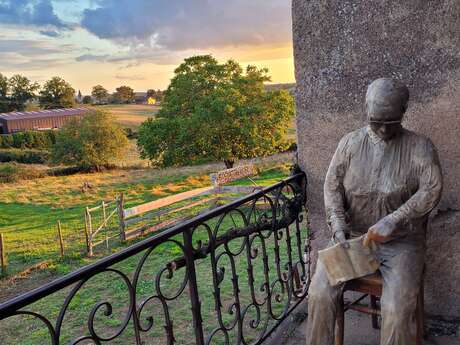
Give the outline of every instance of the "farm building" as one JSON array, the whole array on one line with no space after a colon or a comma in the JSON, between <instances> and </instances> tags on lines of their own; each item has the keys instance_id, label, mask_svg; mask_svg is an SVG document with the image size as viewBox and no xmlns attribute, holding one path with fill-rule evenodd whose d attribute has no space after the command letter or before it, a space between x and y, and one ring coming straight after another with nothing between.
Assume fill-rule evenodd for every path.
<instances>
[{"instance_id":1,"label":"farm building","mask_svg":"<svg viewBox=\"0 0 460 345\"><path fill-rule=\"evenodd\" d=\"M79 118L89 113L91 110L87 108L80 108L56 109L25 112L20 112L0 113L0 134L8 134L10 133L28 130L40 130L60 128L70 119L75 117Z\"/></svg>"}]
</instances>

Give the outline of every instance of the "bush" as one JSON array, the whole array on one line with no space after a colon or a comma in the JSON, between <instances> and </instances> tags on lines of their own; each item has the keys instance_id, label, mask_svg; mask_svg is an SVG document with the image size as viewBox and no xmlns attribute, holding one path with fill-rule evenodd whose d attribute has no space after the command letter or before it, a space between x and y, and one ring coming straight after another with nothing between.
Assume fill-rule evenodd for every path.
<instances>
[{"instance_id":1,"label":"bush","mask_svg":"<svg viewBox=\"0 0 460 345\"><path fill-rule=\"evenodd\" d=\"M27 164L43 164L47 163L50 157L50 153L48 151L38 150L32 150L26 149L22 150L18 149L0 149L0 163L11 162L15 162Z\"/></svg>"},{"instance_id":2,"label":"bush","mask_svg":"<svg viewBox=\"0 0 460 345\"><path fill-rule=\"evenodd\" d=\"M27 166L23 166L19 164L15 163L5 163L0 165L0 183L7 183L16 182L20 180L31 179L42 177L46 176L46 172L42 170L37 169Z\"/></svg>"},{"instance_id":3,"label":"bush","mask_svg":"<svg viewBox=\"0 0 460 345\"><path fill-rule=\"evenodd\" d=\"M108 113L101 110L97 110L92 114L81 119L73 119L64 125L58 134L56 143L52 148L52 158L54 163L76 166L83 169L94 169L98 170L103 167L112 164L118 159L122 159L128 144L128 139L120 126L114 122L113 116Z\"/></svg>"},{"instance_id":4,"label":"bush","mask_svg":"<svg viewBox=\"0 0 460 345\"><path fill-rule=\"evenodd\" d=\"M45 131L31 131L19 132L0 136L0 148L17 148L22 149L26 148L31 149L46 150L50 149L56 141L56 131L52 130Z\"/></svg>"}]
</instances>

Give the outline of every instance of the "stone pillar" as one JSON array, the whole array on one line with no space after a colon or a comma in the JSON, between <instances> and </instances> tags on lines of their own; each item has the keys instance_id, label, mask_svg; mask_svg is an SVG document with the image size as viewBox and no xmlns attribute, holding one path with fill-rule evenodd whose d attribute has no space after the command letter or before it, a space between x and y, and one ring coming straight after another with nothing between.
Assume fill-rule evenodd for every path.
<instances>
[{"instance_id":1,"label":"stone pillar","mask_svg":"<svg viewBox=\"0 0 460 345\"><path fill-rule=\"evenodd\" d=\"M460 0L440 0L436 1L420 0L293 0L293 16L294 50L297 86L296 90L298 143L300 164L309 176L309 203L311 223L316 238L314 245L316 249L324 245L329 236L325 228L323 198L323 183L328 164L339 140L344 134L365 125L364 99L367 86L373 80L380 77L400 78L411 90L411 98L404 125L408 128L431 138L439 150L445 179L445 188L440 206L433 214L433 219L428 235L428 247L426 281L426 309L429 314L448 318L460 316Z\"/></svg>"}]
</instances>

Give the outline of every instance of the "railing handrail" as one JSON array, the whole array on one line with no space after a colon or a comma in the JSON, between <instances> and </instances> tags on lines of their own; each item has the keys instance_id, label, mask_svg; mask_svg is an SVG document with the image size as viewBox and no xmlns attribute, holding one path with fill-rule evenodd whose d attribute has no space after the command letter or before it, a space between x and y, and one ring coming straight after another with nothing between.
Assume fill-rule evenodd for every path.
<instances>
[{"instance_id":1,"label":"railing handrail","mask_svg":"<svg viewBox=\"0 0 460 345\"><path fill-rule=\"evenodd\" d=\"M119 252L103 258L96 262L78 269L64 276L18 296L0 304L0 320L10 316L15 312L26 306L39 300L92 275L101 271L156 244L165 238L174 236L180 234L186 229L192 228L227 211L242 205L250 201L288 184L293 181L305 176L305 172L300 172L271 186L262 189L232 202L209 211L177 225L171 228L124 249Z\"/></svg>"}]
</instances>

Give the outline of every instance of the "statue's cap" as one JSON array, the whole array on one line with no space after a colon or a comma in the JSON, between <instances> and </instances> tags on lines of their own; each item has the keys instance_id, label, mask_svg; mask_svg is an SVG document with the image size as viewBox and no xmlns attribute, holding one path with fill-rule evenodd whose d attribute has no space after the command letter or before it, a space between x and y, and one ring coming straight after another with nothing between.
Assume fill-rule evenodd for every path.
<instances>
[{"instance_id":1,"label":"statue's cap","mask_svg":"<svg viewBox=\"0 0 460 345\"><path fill-rule=\"evenodd\" d=\"M409 91L407 87L401 82L397 80L389 78L380 78L373 81L368 87L366 95L366 104L369 106L373 105L393 107L401 107L404 112L407 108L407 104L409 99Z\"/></svg>"}]
</instances>

